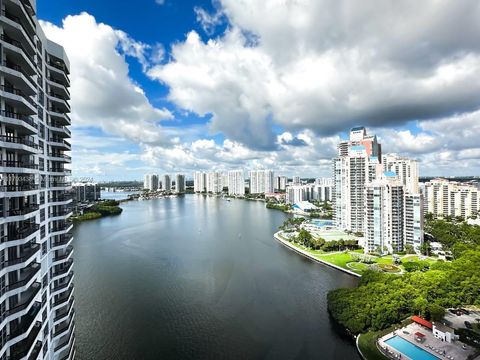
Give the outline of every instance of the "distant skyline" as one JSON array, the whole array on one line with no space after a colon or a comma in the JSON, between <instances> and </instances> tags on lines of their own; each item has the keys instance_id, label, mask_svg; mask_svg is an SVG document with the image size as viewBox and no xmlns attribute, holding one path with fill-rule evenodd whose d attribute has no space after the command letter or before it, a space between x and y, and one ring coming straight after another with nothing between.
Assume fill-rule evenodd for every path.
<instances>
[{"instance_id":1,"label":"distant skyline","mask_svg":"<svg viewBox=\"0 0 480 360\"><path fill-rule=\"evenodd\" d=\"M288 176L317 177L330 176L336 145L352 126L363 125L378 136L384 150L420 160L420 176L480 175L480 47L479 2L474 0L449 2L405 0L401 2L329 0L216 0L212 1L140 0L133 3L108 0L37 0L38 15L48 36L65 47L71 63L73 177L102 180L141 180L146 172L184 173L190 178L193 171L266 168Z\"/></svg>"}]
</instances>

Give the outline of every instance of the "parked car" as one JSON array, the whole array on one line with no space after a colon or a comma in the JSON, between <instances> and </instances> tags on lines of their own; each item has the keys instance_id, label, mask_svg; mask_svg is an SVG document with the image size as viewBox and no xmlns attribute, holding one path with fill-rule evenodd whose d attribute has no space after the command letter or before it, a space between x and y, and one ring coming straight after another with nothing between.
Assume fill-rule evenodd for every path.
<instances>
[{"instance_id":1,"label":"parked car","mask_svg":"<svg viewBox=\"0 0 480 360\"><path fill-rule=\"evenodd\" d=\"M470 312L467 310L462 308L458 310L460 311L464 314L466 315L470 315Z\"/></svg>"}]
</instances>

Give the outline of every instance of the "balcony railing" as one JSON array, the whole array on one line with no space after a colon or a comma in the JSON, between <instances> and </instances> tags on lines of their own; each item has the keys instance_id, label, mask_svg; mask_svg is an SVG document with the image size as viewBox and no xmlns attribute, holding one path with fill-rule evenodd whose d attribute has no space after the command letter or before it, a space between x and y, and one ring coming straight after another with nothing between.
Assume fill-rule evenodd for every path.
<instances>
[{"instance_id":1,"label":"balcony railing","mask_svg":"<svg viewBox=\"0 0 480 360\"><path fill-rule=\"evenodd\" d=\"M70 301L66 310L59 311L57 310L54 318L54 322L55 322L66 316L71 310L73 306L74 302L74 297L72 297Z\"/></svg>"},{"instance_id":2,"label":"balcony railing","mask_svg":"<svg viewBox=\"0 0 480 360\"><path fill-rule=\"evenodd\" d=\"M64 173L70 174L71 173L71 169L62 168L58 167L50 167L48 170L49 172Z\"/></svg>"},{"instance_id":3,"label":"balcony railing","mask_svg":"<svg viewBox=\"0 0 480 360\"><path fill-rule=\"evenodd\" d=\"M24 122L33 127L36 127L35 123L32 117L22 114L14 112L4 110L0 110L0 115L5 117L8 118L19 120L23 121Z\"/></svg>"},{"instance_id":4,"label":"balcony railing","mask_svg":"<svg viewBox=\"0 0 480 360\"><path fill-rule=\"evenodd\" d=\"M62 303L66 303L73 291L73 285L69 290L65 292L60 296L52 303L52 307L55 307L62 304Z\"/></svg>"},{"instance_id":5,"label":"balcony railing","mask_svg":"<svg viewBox=\"0 0 480 360\"><path fill-rule=\"evenodd\" d=\"M73 260L71 259L66 262L67 265L63 268L52 273L52 277L56 277L64 274L69 272L71 268L73 265ZM58 305L57 303L56 305Z\"/></svg>"},{"instance_id":6,"label":"balcony railing","mask_svg":"<svg viewBox=\"0 0 480 360\"><path fill-rule=\"evenodd\" d=\"M34 39L31 37L30 36L23 25L23 24L20 19L16 16L11 14L8 12L4 10L2 10L2 15L21 26L25 33L25 34L30 41L33 48L34 46Z\"/></svg>"},{"instance_id":7,"label":"balcony railing","mask_svg":"<svg viewBox=\"0 0 480 360\"><path fill-rule=\"evenodd\" d=\"M73 184L70 182L50 182L50 187L69 187Z\"/></svg>"},{"instance_id":8,"label":"balcony railing","mask_svg":"<svg viewBox=\"0 0 480 360\"><path fill-rule=\"evenodd\" d=\"M8 234L1 237L1 243L7 242L10 241L15 241L24 239L28 237L40 229L38 224L28 224L24 226L16 228L8 228Z\"/></svg>"},{"instance_id":9,"label":"balcony railing","mask_svg":"<svg viewBox=\"0 0 480 360\"><path fill-rule=\"evenodd\" d=\"M36 104L33 99L28 96L19 89L12 86L10 86L0 85L0 90L14 95L22 97L23 99L33 106L36 106Z\"/></svg>"},{"instance_id":10,"label":"balcony railing","mask_svg":"<svg viewBox=\"0 0 480 360\"><path fill-rule=\"evenodd\" d=\"M26 261L39 251L40 247L39 244L35 244L27 248L23 248L21 251L21 256L3 261L2 264L4 267L19 264Z\"/></svg>"},{"instance_id":11,"label":"balcony railing","mask_svg":"<svg viewBox=\"0 0 480 360\"><path fill-rule=\"evenodd\" d=\"M53 153L49 153L48 156L52 157L63 158L67 160L71 160L71 156L69 156L65 154Z\"/></svg>"},{"instance_id":12,"label":"balcony railing","mask_svg":"<svg viewBox=\"0 0 480 360\"><path fill-rule=\"evenodd\" d=\"M69 276L65 278L65 281L61 284L59 284L53 287L52 289L52 293L63 289L68 287L70 285L70 281L72 278L74 274L73 271L72 271ZM54 261L56 261L55 259Z\"/></svg>"},{"instance_id":13,"label":"balcony railing","mask_svg":"<svg viewBox=\"0 0 480 360\"><path fill-rule=\"evenodd\" d=\"M5 142L19 144L24 145L37 149L39 148L37 144L34 143L34 141L27 139L29 138L15 136L5 135L0 135L0 141Z\"/></svg>"},{"instance_id":14,"label":"balcony railing","mask_svg":"<svg viewBox=\"0 0 480 360\"><path fill-rule=\"evenodd\" d=\"M33 75L29 75L21 66L14 64L11 63L7 61L3 61L2 64L4 66L15 71L19 72L24 75L28 82L35 88L36 86L34 82L31 77Z\"/></svg>"},{"instance_id":15,"label":"balcony railing","mask_svg":"<svg viewBox=\"0 0 480 360\"><path fill-rule=\"evenodd\" d=\"M73 235L71 234L65 234L67 235L62 235L56 240L52 242L52 247L55 247L65 245L69 243L73 238Z\"/></svg>"},{"instance_id":16,"label":"balcony railing","mask_svg":"<svg viewBox=\"0 0 480 360\"><path fill-rule=\"evenodd\" d=\"M13 327L11 327L11 331L10 335L7 336L7 340L13 339L14 338L20 335L25 333L30 327L37 314L39 313L41 307L39 306L34 306L29 312L28 314L21 317L21 321L18 323Z\"/></svg>"},{"instance_id":17,"label":"balcony railing","mask_svg":"<svg viewBox=\"0 0 480 360\"><path fill-rule=\"evenodd\" d=\"M17 209L9 209L8 212L8 216L19 216L28 214L33 212L39 210L39 205L35 204L21 208Z\"/></svg>"},{"instance_id":18,"label":"balcony railing","mask_svg":"<svg viewBox=\"0 0 480 360\"><path fill-rule=\"evenodd\" d=\"M49 202L61 202L68 201L72 199L72 195L66 194L60 194L62 195L53 196L49 197Z\"/></svg>"},{"instance_id":19,"label":"balcony railing","mask_svg":"<svg viewBox=\"0 0 480 360\"><path fill-rule=\"evenodd\" d=\"M16 40L11 38L4 34L0 34L0 39L7 43L16 47L20 49L23 53L32 63L33 64L35 64L35 60L34 59L27 51L20 42Z\"/></svg>"},{"instance_id":20,"label":"balcony railing","mask_svg":"<svg viewBox=\"0 0 480 360\"><path fill-rule=\"evenodd\" d=\"M27 338L23 340L12 346L11 355L11 360L16 360L21 359L26 356L32 347L41 329L41 325L42 325L40 321L38 321L32 330Z\"/></svg>"},{"instance_id":21,"label":"balcony railing","mask_svg":"<svg viewBox=\"0 0 480 360\"><path fill-rule=\"evenodd\" d=\"M73 312L70 316L68 320L66 320L67 323L60 327L54 330L54 337L58 336L59 335L69 329L72 324L73 318L75 313ZM59 326L58 324L56 327Z\"/></svg>"},{"instance_id":22,"label":"balcony railing","mask_svg":"<svg viewBox=\"0 0 480 360\"><path fill-rule=\"evenodd\" d=\"M19 184L17 185L4 185L0 186L0 191L7 192L14 192L29 191L38 190L40 185L36 184Z\"/></svg>"},{"instance_id":23,"label":"balcony railing","mask_svg":"<svg viewBox=\"0 0 480 360\"><path fill-rule=\"evenodd\" d=\"M55 352L59 350L69 344L74 337L74 333L72 330L71 332L67 339L54 348L54 350Z\"/></svg>"},{"instance_id":24,"label":"balcony railing","mask_svg":"<svg viewBox=\"0 0 480 360\"><path fill-rule=\"evenodd\" d=\"M21 287L26 285L39 271L41 267L39 263L35 262L34 262L22 271L27 275L16 281L11 283L4 288L3 287L1 293L0 291L0 296L1 296L7 292Z\"/></svg>"},{"instance_id":25,"label":"balcony railing","mask_svg":"<svg viewBox=\"0 0 480 360\"><path fill-rule=\"evenodd\" d=\"M1 160L0 163L0 167L20 168L31 169L38 169L38 164L26 162L9 160Z\"/></svg>"},{"instance_id":26,"label":"balcony railing","mask_svg":"<svg viewBox=\"0 0 480 360\"><path fill-rule=\"evenodd\" d=\"M30 305L32 301L39 292L41 288L41 283L37 282L32 285L31 289L33 289L33 290L28 298L19 304L5 311L0 317L1 321L2 323L4 319L25 309ZM41 302L37 302L32 306L41 306Z\"/></svg>"}]
</instances>

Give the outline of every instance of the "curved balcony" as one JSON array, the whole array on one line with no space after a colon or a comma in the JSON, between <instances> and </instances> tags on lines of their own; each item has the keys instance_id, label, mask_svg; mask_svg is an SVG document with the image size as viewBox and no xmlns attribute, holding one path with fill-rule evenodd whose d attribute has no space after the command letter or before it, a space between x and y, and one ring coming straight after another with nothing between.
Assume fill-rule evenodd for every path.
<instances>
[{"instance_id":1,"label":"curved balcony","mask_svg":"<svg viewBox=\"0 0 480 360\"><path fill-rule=\"evenodd\" d=\"M16 185L6 185L0 186L0 192L10 193L6 195L13 197L17 197L29 194L24 194L32 191L36 191L40 188L38 184L18 184Z\"/></svg>"},{"instance_id":2,"label":"curved balcony","mask_svg":"<svg viewBox=\"0 0 480 360\"><path fill-rule=\"evenodd\" d=\"M59 295L55 296L58 298L52 302L51 307L52 310L56 309L64 305L69 302L72 296L74 289L72 285L70 288Z\"/></svg>"},{"instance_id":3,"label":"curved balcony","mask_svg":"<svg viewBox=\"0 0 480 360\"><path fill-rule=\"evenodd\" d=\"M21 299L20 303L2 313L0 318L1 320L1 327L3 327L6 321L11 321L15 315L22 316L26 315L34 307L41 306L41 303L39 301L33 302L33 301L39 293L41 289L41 283L36 282L23 294L26 294L26 299Z\"/></svg>"},{"instance_id":4,"label":"curved balcony","mask_svg":"<svg viewBox=\"0 0 480 360\"><path fill-rule=\"evenodd\" d=\"M71 182L59 181L51 181L49 184L50 190L66 190L66 189L71 187L72 185L72 183Z\"/></svg>"},{"instance_id":5,"label":"curved balcony","mask_svg":"<svg viewBox=\"0 0 480 360\"><path fill-rule=\"evenodd\" d=\"M39 205L35 204L33 204L20 208L15 209L11 209L4 211L4 218L0 220L0 224L7 222L25 221L34 216L36 216L39 210Z\"/></svg>"},{"instance_id":6,"label":"curved balcony","mask_svg":"<svg viewBox=\"0 0 480 360\"><path fill-rule=\"evenodd\" d=\"M71 121L70 117L66 114L60 111L60 109L56 108L48 108L47 110L51 117L52 118L57 122L58 122L64 125L71 125Z\"/></svg>"},{"instance_id":7,"label":"curved balcony","mask_svg":"<svg viewBox=\"0 0 480 360\"><path fill-rule=\"evenodd\" d=\"M29 0L4 0L3 2L9 11L14 15L20 18L27 32L34 34L36 30L35 22L33 18L35 15L35 11Z\"/></svg>"},{"instance_id":8,"label":"curved balcony","mask_svg":"<svg viewBox=\"0 0 480 360\"><path fill-rule=\"evenodd\" d=\"M59 360L70 360L75 359L75 357L76 353L74 343L75 345L75 339L73 336L70 347L62 351L68 350L63 356L59 351Z\"/></svg>"},{"instance_id":9,"label":"curved balcony","mask_svg":"<svg viewBox=\"0 0 480 360\"><path fill-rule=\"evenodd\" d=\"M11 325L10 333L7 337L7 341L14 340L12 339L21 340L25 339L27 334L29 334L36 325L35 319L40 311L41 306L33 306L28 313L20 318L20 322L12 326Z\"/></svg>"},{"instance_id":10,"label":"curved balcony","mask_svg":"<svg viewBox=\"0 0 480 360\"><path fill-rule=\"evenodd\" d=\"M48 96L51 102L55 104L54 108L59 108L57 109L61 112L67 113L71 111L71 110L70 106L68 102L69 98L54 92L50 92L49 91Z\"/></svg>"},{"instance_id":11,"label":"curved balcony","mask_svg":"<svg viewBox=\"0 0 480 360\"><path fill-rule=\"evenodd\" d=\"M39 244L36 243L28 247L24 247L21 251L20 255L18 257L14 257L10 258L7 260L3 261L3 268L1 272L0 273L1 273L8 267L20 264L27 263L36 256L40 248Z\"/></svg>"},{"instance_id":12,"label":"curved balcony","mask_svg":"<svg viewBox=\"0 0 480 360\"><path fill-rule=\"evenodd\" d=\"M60 340L58 345L54 348L54 352L57 354L61 352L70 347L71 348L73 343L75 339L74 330L74 322L72 328L72 329L69 335L65 337L65 340Z\"/></svg>"},{"instance_id":13,"label":"curved balcony","mask_svg":"<svg viewBox=\"0 0 480 360\"><path fill-rule=\"evenodd\" d=\"M67 234L59 236L59 238L55 240L51 243L51 250L60 250L60 248L67 246L68 246L72 243L73 239L73 235L71 234Z\"/></svg>"},{"instance_id":14,"label":"curved balcony","mask_svg":"<svg viewBox=\"0 0 480 360\"><path fill-rule=\"evenodd\" d=\"M59 280L62 277L64 277L69 273L73 266L73 259L69 259L66 263L65 261L64 267L62 269L52 272L52 276L51 281Z\"/></svg>"},{"instance_id":15,"label":"curved balcony","mask_svg":"<svg viewBox=\"0 0 480 360\"><path fill-rule=\"evenodd\" d=\"M66 205L72 202L73 200L72 196L68 194L61 194L63 195L58 195L49 197L49 204L55 206Z\"/></svg>"},{"instance_id":16,"label":"curved balcony","mask_svg":"<svg viewBox=\"0 0 480 360\"><path fill-rule=\"evenodd\" d=\"M60 167L52 167L48 168L48 172L49 171L51 175L60 176L68 176L72 173L71 169L68 169Z\"/></svg>"},{"instance_id":17,"label":"curved balcony","mask_svg":"<svg viewBox=\"0 0 480 360\"><path fill-rule=\"evenodd\" d=\"M70 163L71 161L71 156L61 153L52 153L52 152L47 155L50 158L47 160L62 162L66 163Z\"/></svg>"},{"instance_id":18,"label":"curved balcony","mask_svg":"<svg viewBox=\"0 0 480 360\"><path fill-rule=\"evenodd\" d=\"M27 240L32 237L39 229L39 225L34 223L28 223L14 229L9 227L8 234L1 237L0 240L1 245L6 242L17 241Z\"/></svg>"},{"instance_id":19,"label":"curved balcony","mask_svg":"<svg viewBox=\"0 0 480 360\"><path fill-rule=\"evenodd\" d=\"M65 324L55 326L53 335L52 340L54 341L60 338L65 335L69 334L73 327L75 322L74 320L75 316L75 312L72 312L71 316L67 319Z\"/></svg>"},{"instance_id":20,"label":"curved balcony","mask_svg":"<svg viewBox=\"0 0 480 360\"><path fill-rule=\"evenodd\" d=\"M10 360L17 360L22 359L27 356L34 351L37 346L36 344L38 343L37 338L40 332L42 325L40 321L37 321L34 326L27 338L16 344L11 347L11 351Z\"/></svg>"},{"instance_id":21,"label":"curved balcony","mask_svg":"<svg viewBox=\"0 0 480 360\"><path fill-rule=\"evenodd\" d=\"M51 122L51 123L47 125L50 130L56 132L58 137L65 138L70 138L71 136L71 131L65 126L59 123L53 122Z\"/></svg>"},{"instance_id":22,"label":"curved balcony","mask_svg":"<svg viewBox=\"0 0 480 360\"><path fill-rule=\"evenodd\" d=\"M66 317L70 315L74 307L75 299L73 295L70 301L70 302L63 307L58 310L56 310L55 315L53 319L54 325L56 325L60 322Z\"/></svg>"},{"instance_id":23,"label":"curved balcony","mask_svg":"<svg viewBox=\"0 0 480 360\"><path fill-rule=\"evenodd\" d=\"M70 98L70 93L68 89L69 84L62 82L62 81L51 76L47 76L46 79L48 85L63 93L66 97Z\"/></svg>"},{"instance_id":24,"label":"curved balcony","mask_svg":"<svg viewBox=\"0 0 480 360\"><path fill-rule=\"evenodd\" d=\"M31 134L35 134L37 132L35 123L32 117L21 113L8 111L4 110L0 110L0 115L2 121L11 125L17 126L21 129L23 133Z\"/></svg>"},{"instance_id":25,"label":"curved balcony","mask_svg":"<svg viewBox=\"0 0 480 360\"><path fill-rule=\"evenodd\" d=\"M25 291L29 286L39 272L41 267L39 263L33 262L27 267L21 270L21 277L18 279L10 283L0 290L0 292L2 301L4 300L3 298L11 295L14 290L19 291Z\"/></svg>"},{"instance_id":26,"label":"curved balcony","mask_svg":"<svg viewBox=\"0 0 480 360\"><path fill-rule=\"evenodd\" d=\"M55 296L58 295L72 284L74 276L74 272L72 271L70 271L67 277L63 278L62 277L63 282L55 285L54 287L53 285L51 292L51 296Z\"/></svg>"}]
</instances>

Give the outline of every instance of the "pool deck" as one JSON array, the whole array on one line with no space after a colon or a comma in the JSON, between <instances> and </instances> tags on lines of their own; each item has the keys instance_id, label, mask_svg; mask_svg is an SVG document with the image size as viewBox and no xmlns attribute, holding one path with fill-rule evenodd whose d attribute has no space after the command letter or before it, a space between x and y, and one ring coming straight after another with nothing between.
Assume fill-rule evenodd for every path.
<instances>
[{"instance_id":1,"label":"pool deck","mask_svg":"<svg viewBox=\"0 0 480 360\"><path fill-rule=\"evenodd\" d=\"M392 359L399 358L394 356L399 354L398 350L395 349L384 342L395 336L398 336L406 340L439 359L449 359L447 356L456 360L465 360L469 355L473 355L476 351L472 347L465 345L465 349L462 348L463 343L456 341L452 343L444 342L436 338L431 331L415 323L412 323L403 328L397 330L382 337L378 340L379 350ZM425 335L425 339L423 343L416 342L414 334L420 332ZM401 359L409 359L406 355L401 354ZM437 350L436 352L427 346L428 345Z\"/></svg>"}]
</instances>

